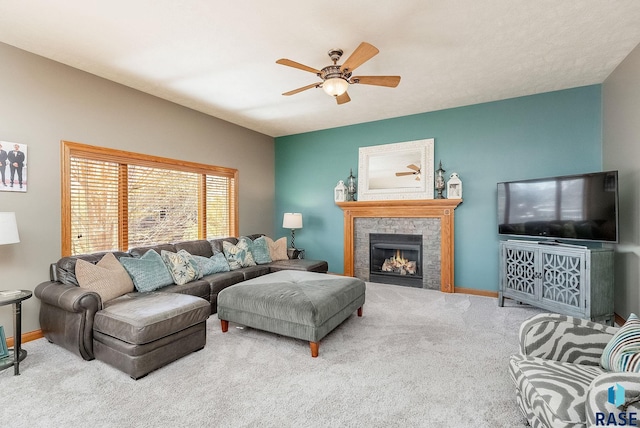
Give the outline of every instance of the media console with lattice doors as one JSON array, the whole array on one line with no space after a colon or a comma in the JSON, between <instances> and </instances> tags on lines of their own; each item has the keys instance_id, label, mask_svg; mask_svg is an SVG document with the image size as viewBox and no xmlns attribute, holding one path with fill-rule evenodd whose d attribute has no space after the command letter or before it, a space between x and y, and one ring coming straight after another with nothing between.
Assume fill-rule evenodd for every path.
<instances>
[{"instance_id":1,"label":"media console with lattice doors","mask_svg":"<svg viewBox=\"0 0 640 428\"><path fill-rule=\"evenodd\" d=\"M582 246L543 242L509 240L500 242L500 287L498 303L502 308L505 297L562 314L574 316L585 319L613 324L614 320L614 254L612 249L602 248L589 248Z\"/></svg>"}]
</instances>

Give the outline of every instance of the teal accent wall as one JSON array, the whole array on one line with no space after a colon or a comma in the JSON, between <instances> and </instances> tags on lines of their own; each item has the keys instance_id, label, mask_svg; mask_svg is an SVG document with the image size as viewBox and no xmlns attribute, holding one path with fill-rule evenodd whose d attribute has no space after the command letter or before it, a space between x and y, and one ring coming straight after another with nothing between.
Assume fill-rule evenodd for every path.
<instances>
[{"instance_id":1,"label":"teal accent wall","mask_svg":"<svg viewBox=\"0 0 640 428\"><path fill-rule=\"evenodd\" d=\"M455 210L455 286L490 291L498 290L498 240L496 218L496 183L501 181L600 171L602 163L602 129L601 84L578 88L349 126L275 138L276 209L274 230L282 236L290 236L290 231L282 229L283 212L302 212L304 229L296 231L296 247L306 249L306 258L328 260L330 272L343 273L343 212L333 203L333 190L339 179L346 180L351 167L357 176L359 147L385 144L431 138L435 139L435 167L441 159L446 178L453 172L457 172L463 183L463 203ZM347 105L335 108L357 108Z\"/></svg>"}]
</instances>

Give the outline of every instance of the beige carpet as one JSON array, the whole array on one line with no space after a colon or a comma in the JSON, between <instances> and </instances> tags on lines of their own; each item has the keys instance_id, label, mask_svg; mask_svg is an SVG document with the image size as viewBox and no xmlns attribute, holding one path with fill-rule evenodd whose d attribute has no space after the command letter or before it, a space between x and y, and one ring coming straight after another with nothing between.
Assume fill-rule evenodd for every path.
<instances>
[{"instance_id":1,"label":"beige carpet","mask_svg":"<svg viewBox=\"0 0 640 428\"><path fill-rule=\"evenodd\" d=\"M508 302L509 307L499 308L496 299L380 284L368 283L363 317L352 316L321 341L319 358L311 359L308 343L250 329L238 329L232 323L228 333L222 335L216 315L208 320L207 346L203 350L181 359L137 381L98 361L86 361L43 339L24 344L30 354L21 366L22 376L13 377L11 368L0 373L0 414L3 426L16 427L60 427L64 426L119 427L157 427L161 426L222 427L516 427L525 425L515 402L514 388L507 372L507 356L517 351L517 334L520 323L541 310Z\"/></svg>"}]
</instances>

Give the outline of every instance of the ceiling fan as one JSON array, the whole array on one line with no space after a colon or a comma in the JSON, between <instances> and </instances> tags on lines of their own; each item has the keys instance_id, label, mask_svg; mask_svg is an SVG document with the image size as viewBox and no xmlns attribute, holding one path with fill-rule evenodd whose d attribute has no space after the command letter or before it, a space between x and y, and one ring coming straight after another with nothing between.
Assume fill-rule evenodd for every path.
<instances>
[{"instance_id":1,"label":"ceiling fan","mask_svg":"<svg viewBox=\"0 0 640 428\"><path fill-rule=\"evenodd\" d=\"M415 181L420 181L421 174L420 176L421 171L420 167L419 167L414 164L407 165L407 167L413 171L400 172L396 172L395 175L397 176L401 176L416 175Z\"/></svg>"},{"instance_id":2,"label":"ceiling fan","mask_svg":"<svg viewBox=\"0 0 640 428\"><path fill-rule=\"evenodd\" d=\"M332 49L327 53L334 63L319 70L288 59L278 59L276 63L310 72L316 74L322 81L289 91L282 94L286 96L293 95L311 88L322 88L328 94L336 98L338 104L344 104L351 100L347 92L348 84L361 84L392 87L396 87L400 81L400 76L352 76L352 72L358 67L379 53L379 49L368 43L362 42L341 66L337 64L343 53L342 49Z\"/></svg>"}]
</instances>

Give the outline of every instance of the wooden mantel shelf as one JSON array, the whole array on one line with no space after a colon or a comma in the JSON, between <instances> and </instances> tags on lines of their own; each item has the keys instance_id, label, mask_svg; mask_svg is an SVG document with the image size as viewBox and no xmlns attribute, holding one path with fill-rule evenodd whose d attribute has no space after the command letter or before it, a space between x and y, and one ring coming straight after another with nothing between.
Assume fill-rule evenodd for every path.
<instances>
[{"instance_id":1,"label":"wooden mantel shelf","mask_svg":"<svg viewBox=\"0 0 640 428\"><path fill-rule=\"evenodd\" d=\"M335 203L344 211L344 275L354 276L354 219L360 217L383 218L439 218L441 223L441 279L441 292L454 292L454 211L457 206L462 203L462 199L427 199L425 200L394 200L339 202Z\"/></svg>"}]
</instances>

